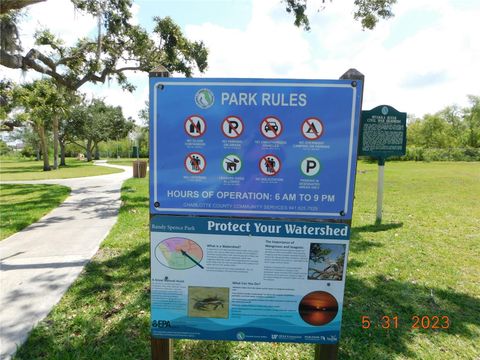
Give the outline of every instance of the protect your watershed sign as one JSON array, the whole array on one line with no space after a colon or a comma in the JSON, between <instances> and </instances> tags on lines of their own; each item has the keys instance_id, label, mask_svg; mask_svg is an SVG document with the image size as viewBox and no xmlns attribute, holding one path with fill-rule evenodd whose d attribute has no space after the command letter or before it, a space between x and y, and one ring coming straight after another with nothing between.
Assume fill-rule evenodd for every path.
<instances>
[{"instance_id":1,"label":"protect your watershed sign","mask_svg":"<svg viewBox=\"0 0 480 360\"><path fill-rule=\"evenodd\" d=\"M347 224L268 220L154 215L151 221L151 327L153 336L159 338L179 338L213 340L230 340L335 344L339 341L350 229Z\"/></svg>"},{"instance_id":2,"label":"protect your watershed sign","mask_svg":"<svg viewBox=\"0 0 480 360\"><path fill-rule=\"evenodd\" d=\"M150 210L152 214L178 214L332 218L347 219L351 218L359 114L362 81L340 80L279 80L257 79L194 79L150 78L151 132Z\"/></svg>"}]
</instances>

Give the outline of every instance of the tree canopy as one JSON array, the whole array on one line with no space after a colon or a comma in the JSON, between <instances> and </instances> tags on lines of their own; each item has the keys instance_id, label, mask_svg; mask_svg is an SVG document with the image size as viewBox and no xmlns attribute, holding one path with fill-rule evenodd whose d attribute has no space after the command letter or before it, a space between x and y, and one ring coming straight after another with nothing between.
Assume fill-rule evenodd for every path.
<instances>
[{"instance_id":1,"label":"tree canopy","mask_svg":"<svg viewBox=\"0 0 480 360\"><path fill-rule=\"evenodd\" d=\"M178 72L190 77L195 68L202 72L206 69L208 52L202 41L191 41L184 36L179 26L169 17L162 18L154 17L155 27L151 35L142 26L131 24L131 0L72 0L75 8L98 19L98 31L96 36L80 38L73 46L66 45L62 39L57 37L48 29L38 31L35 35L35 46L27 51L22 51L19 41L17 28L18 14L15 10L6 11L1 17L2 29L9 29L2 32L2 46L0 50L0 64L9 68L31 70L48 75L54 79L57 84L73 91L78 89L87 82L102 83L113 78L125 89L132 91L135 87L128 81L125 71L150 71L162 64L169 72ZM21 5L35 2L16 0L8 9L18 9Z\"/></svg>"},{"instance_id":2,"label":"tree canopy","mask_svg":"<svg viewBox=\"0 0 480 360\"><path fill-rule=\"evenodd\" d=\"M353 0L354 4L355 10L353 15L354 19L361 22L363 29L373 29L380 19L390 19L393 15L392 7L396 2L396 0ZM310 22L307 13L307 0L281 0L286 6L286 11L293 14L295 18L294 23L297 27L302 27L306 30L310 30ZM309 3L308 7L311 7L313 2L317 7L324 6L326 0L317 0Z\"/></svg>"},{"instance_id":3,"label":"tree canopy","mask_svg":"<svg viewBox=\"0 0 480 360\"><path fill-rule=\"evenodd\" d=\"M130 119L126 119L123 114L121 107L116 107L108 105L101 99L94 99L88 102L79 105L74 108L71 114L71 120L67 122L66 132L70 130L70 141L85 149L87 154L87 160L91 161L94 150L98 148L98 144L104 141L119 139L127 136L130 131L134 128L134 122Z\"/></svg>"}]
</instances>

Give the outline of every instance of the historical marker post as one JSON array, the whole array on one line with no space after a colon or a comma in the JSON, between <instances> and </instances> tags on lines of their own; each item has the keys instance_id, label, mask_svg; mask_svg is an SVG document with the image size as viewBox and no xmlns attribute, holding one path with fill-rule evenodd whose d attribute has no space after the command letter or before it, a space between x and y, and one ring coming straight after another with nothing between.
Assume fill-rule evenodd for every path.
<instances>
[{"instance_id":1,"label":"historical marker post","mask_svg":"<svg viewBox=\"0 0 480 360\"><path fill-rule=\"evenodd\" d=\"M382 105L368 111L362 111L360 126L359 149L359 155L375 157L378 158L377 204L376 219L376 223L381 223L382 217L383 191L384 187L384 172L385 162L388 157L395 156L403 156L406 152L406 124L407 114L399 111L388 105Z\"/></svg>"}]
</instances>

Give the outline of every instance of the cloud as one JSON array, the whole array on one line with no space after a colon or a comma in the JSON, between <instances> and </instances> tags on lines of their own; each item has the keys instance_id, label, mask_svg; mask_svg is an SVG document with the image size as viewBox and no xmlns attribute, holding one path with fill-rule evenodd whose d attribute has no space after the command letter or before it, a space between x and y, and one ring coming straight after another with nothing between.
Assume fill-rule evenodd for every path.
<instances>
[{"instance_id":1,"label":"cloud","mask_svg":"<svg viewBox=\"0 0 480 360\"><path fill-rule=\"evenodd\" d=\"M266 0L253 2L252 19L245 30L222 27L211 23L200 25L191 25L186 27L185 31L188 37L197 40L204 40L209 48L209 68L204 76L217 77L261 77L288 76L296 68L307 66L311 54L308 42L303 36L302 31L292 26L291 22L283 21L277 22L275 18L270 15L278 6L278 1Z\"/></svg>"},{"instance_id":2,"label":"cloud","mask_svg":"<svg viewBox=\"0 0 480 360\"><path fill-rule=\"evenodd\" d=\"M419 88L437 85L447 81L448 79L446 70L442 71L434 72L429 72L422 74L411 74L407 75L401 85L406 88Z\"/></svg>"},{"instance_id":3,"label":"cloud","mask_svg":"<svg viewBox=\"0 0 480 360\"><path fill-rule=\"evenodd\" d=\"M27 7L27 20L20 23L20 32L23 47L28 51L33 45L33 36L38 29L49 29L58 37L64 41L66 45L73 45L77 39L87 35L91 32L96 29L97 21L93 16L86 14L78 10L75 10L71 1L59 0L48 0L48 1L32 5Z\"/></svg>"},{"instance_id":4,"label":"cloud","mask_svg":"<svg viewBox=\"0 0 480 360\"><path fill-rule=\"evenodd\" d=\"M243 30L219 26L211 23L186 27L186 32L189 37L204 41L210 50L208 71L202 76L217 77L328 78L337 78L351 67L356 68L366 75L364 102L365 110L381 104L390 104L400 110L419 115L429 112L434 112L454 103L466 104L468 93L478 93L479 74L476 69L480 60L480 45L476 38L480 6L459 7L454 1L440 0L433 3L427 0L400 2L394 7L395 17L388 20L381 20L373 31L362 31L360 23L353 20L353 8L339 1L327 2L323 8L310 7L312 31L308 33L293 26L293 17L285 12L278 0L253 1L252 15L249 23Z\"/></svg>"}]
</instances>

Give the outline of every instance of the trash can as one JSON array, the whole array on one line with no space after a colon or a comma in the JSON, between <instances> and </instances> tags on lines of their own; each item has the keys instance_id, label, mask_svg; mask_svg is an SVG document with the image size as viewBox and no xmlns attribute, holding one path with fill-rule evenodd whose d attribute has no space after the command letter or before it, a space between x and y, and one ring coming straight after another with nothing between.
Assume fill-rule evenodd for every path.
<instances>
[{"instance_id":1,"label":"trash can","mask_svg":"<svg viewBox=\"0 0 480 360\"><path fill-rule=\"evenodd\" d=\"M146 177L147 167L147 161L141 160L135 160L137 161L133 161L133 177L136 178L144 178Z\"/></svg>"}]
</instances>

